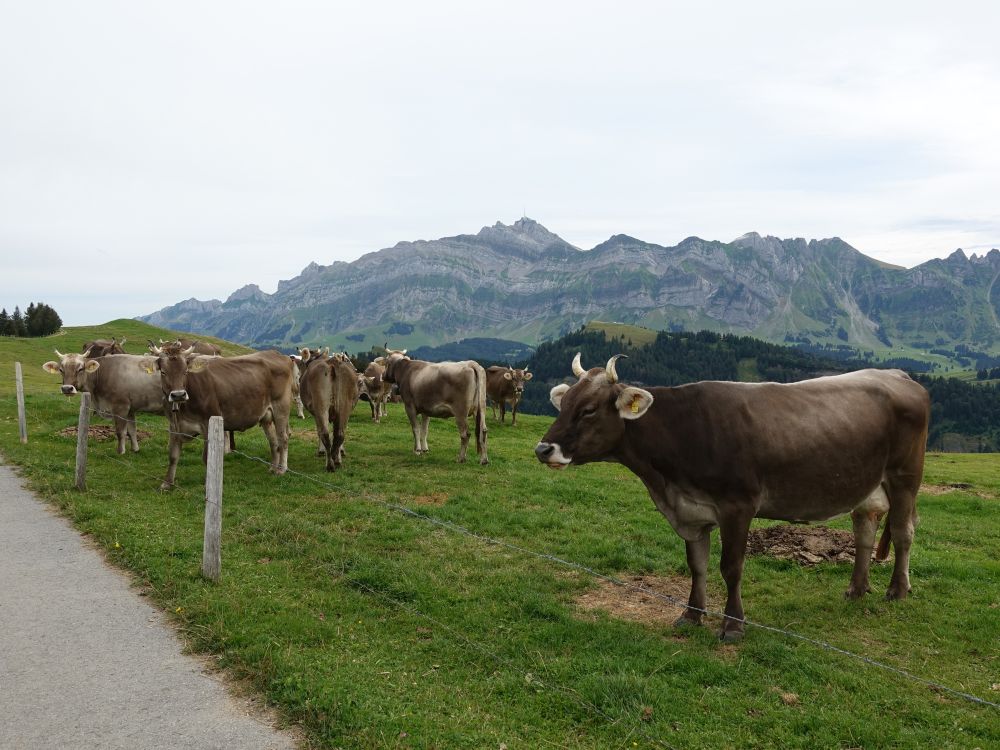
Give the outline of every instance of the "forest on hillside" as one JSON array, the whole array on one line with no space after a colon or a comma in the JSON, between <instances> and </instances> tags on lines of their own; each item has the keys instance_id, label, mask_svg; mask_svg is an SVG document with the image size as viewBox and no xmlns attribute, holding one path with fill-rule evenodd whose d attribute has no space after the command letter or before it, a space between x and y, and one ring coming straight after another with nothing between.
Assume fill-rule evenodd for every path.
<instances>
[{"instance_id":1,"label":"forest on hillside","mask_svg":"<svg viewBox=\"0 0 1000 750\"><path fill-rule=\"evenodd\" d=\"M671 386L703 380L791 382L819 376L841 373L868 367L901 367L928 389L932 403L929 447L933 450L957 450L973 452L990 452L1000 450L1000 386L995 384L971 383L954 378L938 377L908 369L905 361L877 362L867 357L845 357L843 352L830 352L830 356L794 347L775 345L751 337L709 332L660 332L653 343L646 346L633 346L627 337L607 339L603 332L580 330L554 341L541 344L527 364L535 377L526 389L520 410L526 413L555 415L548 398L549 390L559 382L573 382L570 365L575 352L581 352L584 368L603 366L612 355L623 353L629 358L618 362L617 370L623 382L649 386Z\"/></svg>"}]
</instances>

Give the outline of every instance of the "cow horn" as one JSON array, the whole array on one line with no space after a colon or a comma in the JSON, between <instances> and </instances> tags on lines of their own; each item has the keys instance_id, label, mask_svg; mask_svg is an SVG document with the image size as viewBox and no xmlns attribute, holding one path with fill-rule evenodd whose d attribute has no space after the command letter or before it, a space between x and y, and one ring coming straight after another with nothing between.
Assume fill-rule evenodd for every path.
<instances>
[{"instance_id":1,"label":"cow horn","mask_svg":"<svg viewBox=\"0 0 1000 750\"><path fill-rule=\"evenodd\" d=\"M612 384L618 382L618 376L615 367L616 360L620 358L627 358L627 355L623 354L618 354L611 357L608 361L606 367L606 374L608 382Z\"/></svg>"},{"instance_id":2,"label":"cow horn","mask_svg":"<svg viewBox=\"0 0 1000 750\"><path fill-rule=\"evenodd\" d=\"M180 355L185 357L193 353L194 351L194 347L193 345L180 352Z\"/></svg>"},{"instance_id":3,"label":"cow horn","mask_svg":"<svg viewBox=\"0 0 1000 750\"><path fill-rule=\"evenodd\" d=\"M118 344L123 347L127 340L126 336L125 338L124 336L123 338Z\"/></svg>"},{"instance_id":4,"label":"cow horn","mask_svg":"<svg viewBox=\"0 0 1000 750\"><path fill-rule=\"evenodd\" d=\"M82 355L85 359L89 357L92 350L93 350L93 346L91 346Z\"/></svg>"},{"instance_id":5,"label":"cow horn","mask_svg":"<svg viewBox=\"0 0 1000 750\"><path fill-rule=\"evenodd\" d=\"M571 367L573 373L578 379L582 377L586 372L583 368L581 364L581 353L577 352L572 362Z\"/></svg>"},{"instance_id":6,"label":"cow horn","mask_svg":"<svg viewBox=\"0 0 1000 750\"><path fill-rule=\"evenodd\" d=\"M61 360L65 355L61 354L58 350L59 349L54 349L54 351Z\"/></svg>"}]
</instances>

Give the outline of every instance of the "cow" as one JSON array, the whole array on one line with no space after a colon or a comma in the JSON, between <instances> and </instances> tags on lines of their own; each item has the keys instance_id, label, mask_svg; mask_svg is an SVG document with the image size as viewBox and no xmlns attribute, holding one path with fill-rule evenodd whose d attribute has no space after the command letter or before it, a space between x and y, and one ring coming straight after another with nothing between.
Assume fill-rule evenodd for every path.
<instances>
[{"instance_id":1,"label":"cow","mask_svg":"<svg viewBox=\"0 0 1000 750\"><path fill-rule=\"evenodd\" d=\"M81 349L81 353L90 358L95 358L113 354L124 354L125 352L123 347L127 340L124 336L120 343L114 336L111 340L103 339L97 339L84 343Z\"/></svg>"},{"instance_id":2,"label":"cow","mask_svg":"<svg viewBox=\"0 0 1000 750\"><path fill-rule=\"evenodd\" d=\"M91 393L94 412L113 420L118 443L117 452L124 455L127 438L134 453L139 450L135 421L135 413L163 413L162 395L153 357L121 354L90 358L90 349L81 354L62 354L56 350L59 361L47 361L42 368L51 374L62 374L61 392L68 397L83 392Z\"/></svg>"},{"instance_id":3,"label":"cow","mask_svg":"<svg viewBox=\"0 0 1000 750\"><path fill-rule=\"evenodd\" d=\"M533 374L529 372L527 366L523 369L515 369L511 367L492 366L486 369L487 385L487 395L492 404L494 418L496 418L496 406L500 406L500 423L504 422L507 402L511 403L512 419L512 426L516 424L517 409L523 394L524 384L532 378Z\"/></svg>"},{"instance_id":4,"label":"cow","mask_svg":"<svg viewBox=\"0 0 1000 750\"><path fill-rule=\"evenodd\" d=\"M485 417L486 381L485 369L473 361L432 363L409 358L403 351L389 351L386 360L385 380L398 385L400 395L414 435L414 451L417 455L428 452L427 437L429 417L455 417L461 441L457 462L465 463L469 439L468 417L475 416L477 452L481 466L488 464L487 449L487 430Z\"/></svg>"},{"instance_id":5,"label":"cow","mask_svg":"<svg viewBox=\"0 0 1000 750\"><path fill-rule=\"evenodd\" d=\"M345 435L349 418L359 398L360 375L351 363L338 357L321 357L310 358L300 378L300 395L305 406L314 417L320 444L320 455L326 455L326 470L333 472L342 465Z\"/></svg>"},{"instance_id":6,"label":"cow","mask_svg":"<svg viewBox=\"0 0 1000 750\"><path fill-rule=\"evenodd\" d=\"M186 349L191 348L195 354L222 356L222 350L218 345L208 342L185 338L179 338L169 343L160 338L160 346L173 344L181 349ZM149 339L150 351L158 347Z\"/></svg>"},{"instance_id":7,"label":"cow","mask_svg":"<svg viewBox=\"0 0 1000 750\"><path fill-rule=\"evenodd\" d=\"M385 378L385 357L378 357L365 368L363 375L364 379L364 398L368 400L371 407L373 421L379 424L382 417L386 416L386 404L391 394L392 386Z\"/></svg>"},{"instance_id":8,"label":"cow","mask_svg":"<svg viewBox=\"0 0 1000 750\"><path fill-rule=\"evenodd\" d=\"M233 357L208 357L195 354L192 347L164 346L156 360L156 367L160 375L161 398L166 406L171 428L168 469L160 489L166 490L174 485L176 469L183 443L199 434L207 436L209 419L213 416L222 416L226 430L243 431L260 424L272 450L270 471L281 476L287 469L290 406L293 398L293 365L287 356L274 350ZM202 458L207 461L207 443Z\"/></svg>"},{"instance_id":9,"label":"cow","mask_svg":"<svg viewBox=\"0 0 1000 750\"><path fill-rule=\"evenodd\" d=\"M684 541L692 580L688 607L677 623L699 624L706 604L706 572L712 528L720 527L722 547L721 570L728 592L720 639L737 641L744 633L741 581L748 532L753 517L806 523L851 513L856 549L854 569L846 597L854 600L869 592L869 569L880 516L889 515L875 558L886 560L890 540L895 547L895 565L885 598L904 599L910 590L908 564L916 516L915 501L922 477L929 418L929 398L925 389L900 370L866 370L789 384L763 383L701 382L675 387L638 388L619 383L613 356L605 367L583 371L578 353L571 366L578 382L554 386L549 397L560 414L534 450L538 460L556 469L600 460L621 463L641 479L656 506Z\"/></svg>"}]
</instances>

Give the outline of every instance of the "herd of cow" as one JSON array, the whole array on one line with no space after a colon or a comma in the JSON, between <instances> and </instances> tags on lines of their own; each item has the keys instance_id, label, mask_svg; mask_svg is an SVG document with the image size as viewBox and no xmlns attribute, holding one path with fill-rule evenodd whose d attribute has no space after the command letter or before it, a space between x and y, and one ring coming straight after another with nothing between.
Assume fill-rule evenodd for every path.
<instances>
[{"instance_id":1,"label":"herd of cow","mask_svg":"<svg viewBox=\"0 0 1000 750\"><path fill-rule=\"evenodd\" d=\"M185 339L149 344L147 355L126 355L122 339L87 341L79 354L56 353L60 359L43 364L45 371L62 376L61 392L68 396L83 392L90 392L95 411L114 420L120 455L130 441L133 452L139 450L134 421L137 413L165 413L170 421L169 461L163 489L174 485L177 464L183 443L197 435L206 435L209 418L222 415L232 446L232 434L260 424L271 448L271 471L279 475L286 472L290 410L294 402L301 418L305 408L314 416L321 449L328 470L335 471L342 463L347 422L360 398L370 401L373 421L380 422L395 388L413 429L415 453L426 453L429 417L455 417L461 441L458 462L465 462L469 438L469 417L474 418L479 463L488 464L485 408L487 396L500 411L500 421L505 421L507 404L511 404L514 425L524 385L533 375L525 369L495 366L485 369L476 362L432 363L412 359L403 351L390 350L370 363L362 374L343 353L305 349L291 357L274 350L224 358L216 344Z\"/></svg>"},{"instance_id":2,"label":"herd of cow","mask_svg":"<svg viewBox=\"0 0 1000 750\"><path fill-rule=\"evenodd\" d=\"M688 606L678 623L700 623L706 607L706 579L711 530L720 528L722 547L721 570L728 591L720 638L736 641L745 631L741 584L748 532L754 517L795 522L819 521L850 513L857 552L847 598L859 598L869 591L870 560L886 560L891 542L896 559L886 597L899 600L909 593L909 553L916 521L916 496L921 482L930 411L928 393L902 371L872 369L789 384L712 382L644 389L619 383L614 356L603 368L583 369L578 353L570 366L576 383L555 385L549 396L559 415L534 450L539 461L555 469L603 460L622 464L642 480L656 506L684 541L692 580ZM120 454L128 438L137 451L134 417L137 412L165 413L170 421L169 464L162 488L172 487L182 444L197 434L207 435L209 417L222 416L227 430L243 431L259 423L271 446L271 472L286 471L290 412L294 401L312 413L328 471L341 465L347 420L361 396L370 401L373 421L380 421L394 387L410 421L416 454L426 453L429 417L455 417L460 438L459 463L466 459L472 421L480 464L487 464L486 397L504 414L511 402L513 423L529 372L508 367L485 368L473 361L430 364L389 349L360 373L345 355L303 350L295 358L273 351L224 358L213 345L184 340L149 344L148 355L127 355L116 340L87 342L81 354L62 355L44 365L45 371L62 375L62 393L91 392L95 409L114 416ZM876 550L875 539L882 516L888 519Z\"/></svg>"}]
</instances>

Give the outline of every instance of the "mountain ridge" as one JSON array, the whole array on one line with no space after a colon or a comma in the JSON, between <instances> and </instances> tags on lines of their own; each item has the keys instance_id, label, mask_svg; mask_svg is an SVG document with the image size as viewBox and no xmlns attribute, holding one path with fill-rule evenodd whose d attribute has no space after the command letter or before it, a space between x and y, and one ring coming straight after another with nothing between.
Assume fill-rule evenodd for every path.
<instances>
[{"instance_id":1,"label":"mountain ridge","mask_svg":"<svg viewBox=\"0 0 1000 750\"><path fill-rule=\"evenodd\" d=\"M668 247L618 233L588 250L579 249L532 219L523 217L509 226L500 222L476 232L430 240L402 241L349 262L310 263L293 279L282 280L271 295L252 283L233 292L225 301L189 299L138 318L154 324L212 334L258 346L328 345L355 350L382 344L387 337L400 346L438 345L472 337L502 338L534 345L574 330L593 318L612 319L659 329L702 329L758 336L766 340L848 344L860 348L972 345L991 350L1000 346L1000 323L993 292L1000 269L1000 250L968 257L962 249L906 270L871 258L837 237L821 239L783 238L749 232L729 242L690 237Z\"/></svg>"}]
</instances>

